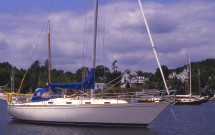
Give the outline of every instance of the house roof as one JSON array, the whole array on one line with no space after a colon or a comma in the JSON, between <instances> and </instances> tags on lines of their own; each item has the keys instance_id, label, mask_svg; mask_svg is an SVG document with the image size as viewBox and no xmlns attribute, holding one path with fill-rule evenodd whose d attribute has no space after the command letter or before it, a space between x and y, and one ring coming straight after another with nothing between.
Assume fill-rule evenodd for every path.
<instances>
[{"instance_id":1,"label":"house roof","mask_svg":"<svg viewBox=\"0 0 215 135\"><path fill-rule=\"evenodd\" d=\"M137 73L133 71L132 73L131 71L129 75L133 76L137 76Z\"/></svg>"}]
</instances>

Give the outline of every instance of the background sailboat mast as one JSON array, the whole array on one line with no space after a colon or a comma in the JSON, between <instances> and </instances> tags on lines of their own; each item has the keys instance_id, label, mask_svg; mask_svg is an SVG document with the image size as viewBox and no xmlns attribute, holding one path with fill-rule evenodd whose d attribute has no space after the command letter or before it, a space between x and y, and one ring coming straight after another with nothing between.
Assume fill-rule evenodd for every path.
<instances>
[{"instance_id":1,"label":"background sailboat mast","mask_svg":"<svg viewBox=\"0 0 215 135\"><path fill-rule=\"evenodd\" d=\"M152 47L156 60L160 70L162 77L166 90L169 96L169 91L167 86L165 78L163 73L162 68L159 61L155 47L154 42L153 42L151 34L149 29L148 24L145 17L143 10L142 3L141 5L141 0L137 0L139 1L139 3L141 10L144 21L147 29L148 34Z\"/></svg>"},{"instance_id":2,"label":"background sailboat mast","mask_svg":"<svg viewBox=\"0 0 215 135\"><path fill-rule=\"evenodd\" d=\"M199 94L201 97L201 86L200 75L200 71L198 67L198 74L199 86Z\"/></svg>"},{"instance_id":3,"label":"background sailboat mast","mask_svg":"<svg viewBox=\"0 0 215 135\"><path fill-rule=\"evenodd\" d=\"M190 88L192 88L191 85L191 66L189 54L187 53L188 67L188 95L190 95L191 97L192 93L192 89Z\"/></svg>"},{"instance_id":4,"label":"background sailboat mast","mask_svg":"<svg viewBox=\"0 0 215 135\"><path fill-rule=\"evenodd\" d=\"M190 76L189 65L188 63L187 69L188 73L187 71L187 79L188 77L187 82L187 90L188 90L187 94L190 95Z\"/></svg>"},{"instance_id":5,"label":"background sailboat mast","mask_svg":"<svg viewBox=\"0 0 215 135\"><path fill-rule=\"evenodd\" d=\"M49 66L48 64L49 72L49 83L51 83L51 55L50 42L50 20L48 20L48 48L49 62Z\"/></svg>"},{"instance_id":6,"label":"background sailboat mast","mask_svg":"<svg viewBox=\"0 0 215 135\"><path fill-rule=\"evenodd\" d=\"M190 71L189 64L188 51L187 53L187 59L188 63L187 68L187 77L188 77L187 81L187 85L188 93L186 94L190 95Z\"/></svg>"},{"instance_id":7,"label":"background sailboat mast","mask_svg":"<svg viewBox=\"0 0 215 135\"><path fill-rule=\"evenodd\" d=\"M15 71L15 67L12 67L12 71L11 80L11 93L14 93L14 83Z\"/></svg>"},{"instance_id":8,"label":"background sailboat mast","mask_svg":"<svg viewBox=\"0 0 215 135\"><path fill-rule=\"evenodd\" d=\"M97 32L97 25L98 11L98 0L95 0L94 11L94 28L93 43L93 58L92 63L93 65L92 66L93 70L95 70L96 60L96 46ZM94 89L91 89L91 98L94 98ZM94 73L94 83L95 81L95 71Z\"/></svg>"},{"instance_id":9,"label":"background sailboat mast","mask_svg":"<svg viewBox=\"0 0 215 135\"><path fill-rule=\"evenodd\" d=\"M189 68L190 72L190 96L192 96L192 88L191 75L191 67L190 56L189 59L189 64L190 70Z\"/></svg>"}]
</instances>

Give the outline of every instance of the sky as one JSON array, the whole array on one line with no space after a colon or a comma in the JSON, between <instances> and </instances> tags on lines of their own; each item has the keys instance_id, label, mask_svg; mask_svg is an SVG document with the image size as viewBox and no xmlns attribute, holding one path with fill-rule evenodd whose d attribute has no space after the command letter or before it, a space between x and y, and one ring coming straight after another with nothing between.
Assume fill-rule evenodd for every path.
<instances>
[{"instance_id":1,"label":"sky","mask_svg":"<svg viewBox=\"0 0 215 135\"><path fill-rule=\"evenodd\" d=\"M37 59L43 64L48 57L47 25L49 19L51 23L51 52L52 68L61 69L61 70L74 72L79 68L85 66L92 67L93 29L93 24L94 0L18 0L0 0L0 62L8 62L19 68L26 68ZM161 65L165 65L169 68L176 68L187 64L186 56L188 51L192 62L202 61L208 58L215 58L215 13L215 0L209 0L142 0L143 9L145 14L158 55ZM154 72L158 67L152 49L138 2L137 0L99 0L98 26L96 59L96 65L104 65L112 70L111 66L114 60L117 60L116 65L121 72L127 69L134 70L141 70L144 72Z\"/></svg>"}]
</instances>

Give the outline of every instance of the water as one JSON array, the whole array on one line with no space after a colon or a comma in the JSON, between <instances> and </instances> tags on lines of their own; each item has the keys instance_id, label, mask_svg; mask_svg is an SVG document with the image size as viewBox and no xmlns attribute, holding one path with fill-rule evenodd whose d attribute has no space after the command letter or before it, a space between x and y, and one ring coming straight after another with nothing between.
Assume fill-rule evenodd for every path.
<instances>
[{"instance_id":1,"label":"water","mask_svg":"<svg viewBox=\"0 0 215 135\"><path fill-rule=\"evenodd\" d=\"M171 106L163 112L146 128L110 127L100 127L92 126L94 127L80 126L62 125L40 124L27 123L16 121L12 121L8 115L6 110L7 106L6 101L0 100L0 135L59 135L101 135L99 134L106 135L164 135L170 135L174 134L175 135L214 135L215 133L215 103L214 101L210 101L201 105L191 106L186 106L182 105L178 106ZM171 108L176 116L178 123L176 121L170 110Z\"/></svg>"}]
</instances>

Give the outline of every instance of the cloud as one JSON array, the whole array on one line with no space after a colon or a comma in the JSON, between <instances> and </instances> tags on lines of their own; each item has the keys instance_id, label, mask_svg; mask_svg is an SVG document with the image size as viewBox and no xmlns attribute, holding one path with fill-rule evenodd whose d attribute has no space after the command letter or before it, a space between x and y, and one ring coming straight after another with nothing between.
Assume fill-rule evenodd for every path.
<instances>
[{"instance_id":1,"label":"cloud","mask_svg":"<svg viewBox=\"0 0 215 135\"><path fill-rule=\"evenodd\" d=\"M157 2L143 2L143 6L145 13L158 54L160 60L162 65L166 65L170 68L174 68L186 64L186 57L183 52L189 51L192 61L196 61L203 60L207 58L215 58L214 50L215 20L215 2L211 1L192 0L186 1ZM111 69L111 64L114 60L118 60L117 65L122 72L140 62L135 68L147 72L154 72L157 67L145 26L138 3L133 1L126 1L113 1L99 7L99 11L106 11L104 12L99 12L97 48L97 65L103 64ZM82 66L91 66L92 57L93 21L93 9L89 9L86 14L73 10L51 11L48 17L51 21L52 67L69 71L74 71ZM38 59L43 63L47 57L47 26L44 20L46 14L39 10L32 12L20 12L15 14L9 13L0 13L0 47L2 56L0 61L8 61L20 68L25 68L28 64L36 43L37 43L37 49L31 62Z\"/></svg>"},{"instance_id":2,"label":"cloud","mask_svg":"<svg viewBox=\"0 0 215 135\"><path fill-rule=\"evenodd\" d=\"M2 40L0 40L0 49L2 50L6 49L8 45L6 41Z\"/></svg>"}]
</instances>

